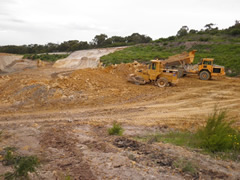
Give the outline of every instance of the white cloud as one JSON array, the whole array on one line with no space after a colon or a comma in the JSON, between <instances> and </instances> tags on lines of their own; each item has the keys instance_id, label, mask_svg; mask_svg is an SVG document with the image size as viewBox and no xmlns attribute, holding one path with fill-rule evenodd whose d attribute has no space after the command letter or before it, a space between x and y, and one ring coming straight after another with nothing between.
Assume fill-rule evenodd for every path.
<instances>
[{"instance_id":1,"label":"white cloud","mask_svg":"<svg viewBox=\"0 0 240 180\"><path fill-rule=\"evenodd\" d=\"M234 24L235 20L240 19L240 1L236 0L184 0L180 1L176 0L170 0L166 1L160 0L100 0L87 0L89 1L78 0L0 0L0 45L13 44L20 44L39 43L44 44L48 42L60 42L72 39L90 41L96 34L104 33L109 36L116 35L125 36L135 32L148 35L155 39L161 37L166 37L171 35L175 35L178 30L184 25L188 26L192 29L202 29L206 23L215 23L220 28L226 28Z\"/></svg>"}]
</instances>

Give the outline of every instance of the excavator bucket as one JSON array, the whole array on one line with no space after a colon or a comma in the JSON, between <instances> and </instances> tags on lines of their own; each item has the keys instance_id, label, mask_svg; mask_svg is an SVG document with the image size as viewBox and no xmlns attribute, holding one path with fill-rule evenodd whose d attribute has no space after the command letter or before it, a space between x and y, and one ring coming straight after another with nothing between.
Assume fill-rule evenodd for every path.
<instances>
[{"instance_id":1,"label":"excavator bucket","mask_svg":"<svg viewBox=\"0 0 240 180\"><path fill-rule=\"evenodd\" d=\"M141 77L134 74L130 74L127 79L129 83L130 82L138 85L142 85L146 84L146 81Z\"/></svg>"}]
</instances>

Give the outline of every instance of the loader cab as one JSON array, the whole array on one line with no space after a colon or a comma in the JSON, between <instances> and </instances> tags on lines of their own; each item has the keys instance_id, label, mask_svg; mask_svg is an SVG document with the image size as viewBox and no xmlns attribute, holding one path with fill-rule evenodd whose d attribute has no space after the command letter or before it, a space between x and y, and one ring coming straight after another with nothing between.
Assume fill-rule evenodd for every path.
<instances>
[{"instance_id":1,"label":"loader cab","mask_svg":"<svg viewBox=\"0 0 240 180\"><path fill-rule=\"evenodd\" d=\"M149 64L149 68L148 69L152 70L156 70L157 63L156 62L152 62Z\"/></svg>"},{"instance_id":2,"label":"loader cab","mask_svg":"<svg viewBox=\"0 0 240 180\"><path fill-rule=\"evenodd\" d=\"M213 60L215 59L207 58L202 58L200 62L200 63L197 64L199 65L213 65Z\"/></svg>"},{"instance_id":3,"label":"loader cab","mask_svg":"<svg viewBox=\"0 0 240 180\"><path fill-rule=\"evenodd\" d=\"M213 70L213 63L214 59L210 58L203 58L199 64L198 65L199 72L203 70L206 70L210 72L211 74Z\"/></svg>"},{"instance_id":4,"label":"loader cab","mask_svg":"<svg viewBox=\"0 0 240 180\"><path fill-rule=\"evenodd\" d=\"M157 60L151 60L151 63L149 64L148 71L149 77L151 80L155 80L156 78L159 74L162 69L162 66L161 61Z\"/></svg>"}]
</instances>

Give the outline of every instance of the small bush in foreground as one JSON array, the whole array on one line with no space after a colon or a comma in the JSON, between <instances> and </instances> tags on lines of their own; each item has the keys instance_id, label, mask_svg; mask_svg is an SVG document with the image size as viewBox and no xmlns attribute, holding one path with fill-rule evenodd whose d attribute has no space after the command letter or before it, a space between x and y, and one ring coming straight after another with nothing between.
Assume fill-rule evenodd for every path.
<instances>
[{"instance_id":1,"label":"small bush in foreground","mask_svg":"<svg viewBox=\"0 0 240 180\"><path fill-rule=\"evenodd\" d=\"M73 179L70 175L66 175L68 176L65 176L64 180L73 180Z\"/></svg>"},{"instance_id":2,"label":"small bush in foreground","mask_svg":"<svg viewBox=\"0 0 240 180\"><path fill-rule=\"evenodd\" d=\"M121 136L122 135L124 130L123 129L120 124L119 124L116 122L114 122L113 125L113 127L108 129L108 134L111 135L120 135Z\"/></svg>"},{"instance_id":3,"label":"small bush in foreground","mask_svg":"<svg viewBox=\"0 0 240 180\"><path fill-rule=\"evenodd\" d=\"M3 175L1 176L3 176L5 180L20 179L28 179L28 173L36 172L36 169L39 165L39 161L37 157L35 156L21 156L19 155L15 152L16 148L12 147L7 147L9 148L5 148L2 153L3 155L3 159L2 161L3 165L8 166L12 166L14 170L13 172L8 172Z\"/></svg>"},{"instance_id":4,"label":"small bush in foreground","mask_svg":"<svg viewBox=\"0 0 240 180\"><path fill-rule=\"evenodd\" d=\"M201 148L201 152L205 154L205 153L209 154L214 157L217 157L223 159L231 159L235 161L240 161L240 132L232 127L234 121L226 121L226 111L215 111L208 119L205 126L197 130L197 132L180 131L176 131L170 132L163 134L154 134L134 137L138 140L150 143L158 142L169 143L180 146L188 147L200 150Z\"/></svg>"},{"instance_id":5,"label":"small bush in foreground","mask_svg":"<svg viewBox=\"0 0 240 180\"><path fill-rule=\"evenodd\" d=\"M179 159L173 162L173 167L181 169L182 172L188 173L194 176L195 175L197 175L197 166L195 164L188 160L184 159Z\"/></svg>"},{"instance_id":6,"label":"small bush in foreground","mask_svg":"<svg viewBox=\"0 0 240 180\"><path fill-rule=\"evenodd\" d=\"M199 137L200 141L200 147L201 147L208 150L212 152L216 152L230 150L237 148L237 144L239 143L238 134L236 130L232 128L232 123L233 125L234 121L227 121L226 118L226 111L221 111L219 112L215 111L213 115L212 115L208 118L207 123L204 127L198 130L197 135Z\"/></svg>"}]
</instances>

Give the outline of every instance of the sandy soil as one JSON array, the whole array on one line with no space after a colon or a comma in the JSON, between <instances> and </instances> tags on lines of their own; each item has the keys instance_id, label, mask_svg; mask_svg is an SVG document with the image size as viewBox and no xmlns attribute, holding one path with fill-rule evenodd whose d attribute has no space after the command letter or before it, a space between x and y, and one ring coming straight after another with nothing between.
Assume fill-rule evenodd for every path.
<instances>
[{"instance_id":1,"label":"sandy soil","mask_svg":"<svg viewBox=\"0 0 240 180\"><path fill-rule=\"evenodd\" d=\"M100 57L123 49L127 47L114 47L112 48L103 48L87 50L82 50L76 51L70 54L67 58L59 60L54 63L53 67L58 68L65 68L76 69L95 68L99 66L100 66Z\"/></svg>"},{"instance_id":2,"label":"sandy soil","mask_svg":"<svg viewBox=\"0 0 240 180\"><path fill-rule=\"evenodd\" d=\"M174 129L183 129L194 130L205 122L208 115L213 112L214 106L228 110L229 118L233 118L237 121L235 125L240 128L240 79L224 77L207 81L200 81L197 76L189 76L180 80L177 86L173 87L159 88L152 85L145 85L141 86L129 83L125 80L127 75L144 66L137 64L123 64L116 66L111 66L107 68L85 69L73 71L48 67L30 69L17 73L0 75L0 128L2 132L0 143L0 147L15 146L21 154L36 154L41 160L41 166L38 170L38 176L31 174L31 179L63 179L69 175L77 179L210 179L239 179L240 164L233 162L214 159L207 155L203 155L199 152L167 144L159 143L150 144L137 142L132 137L137 135L158 132L163 132ZM180 158L185 158L198 164L199 168L198 173L193 175L181 171L173 166L173 162ZM114 121L120 122L125 130L123 137L108 136L107 131ZM6 171L5 167L0 165L0 174Z\"/></svg>"},{"instance_id":3,"label":"sandy soil","mask_svg":"<svg viewBox=\"0 0 240 180\"><path fill-rule=\"evenodd\" d=\"M23 56L19 55L16 55L4 53L0 53L0 72L3 71L1 72L9 71L5 69L9 69L9 66L12 66L15 61L21 60Z\"/></svg>"}]
</instances>

